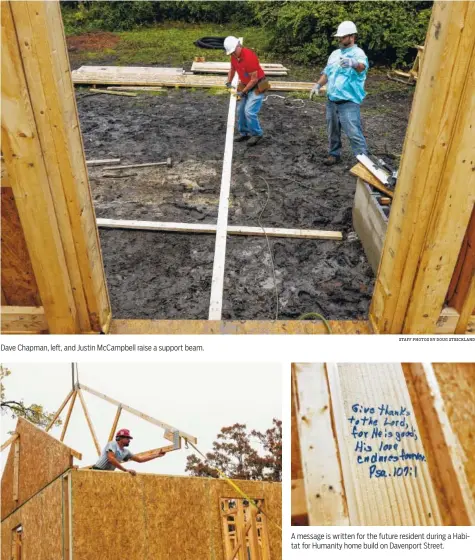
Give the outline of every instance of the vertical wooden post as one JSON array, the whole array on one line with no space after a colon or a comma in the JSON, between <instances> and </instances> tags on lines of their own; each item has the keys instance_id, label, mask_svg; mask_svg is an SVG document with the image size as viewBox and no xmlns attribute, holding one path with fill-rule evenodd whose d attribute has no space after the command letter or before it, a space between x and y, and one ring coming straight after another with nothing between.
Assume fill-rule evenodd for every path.
<instances>
[{"instance_id":1,"label":"vertical wooden post","mask_svg":"<svg viewBox=\"0 0 475 560\"><path fill-rule=\"evenodd\" d=\"M246 560L247 558L246 534L245 527L244 508L242 499L236 499L236 506L237 512L235 517L236 523L235 527L236 539L237 545L239 545L238 554L237 556L238 560Z\"/></svg>"},{"instance_id":2,"label":"vertical wooden post","mask_svg":"<svg viewBox=\"0 0 475 560\"><path fill-rule=\"evenodd\" d=\"M110 319L110 308L95 218L66 47L59 1L24 2L4 2L5 26L2 47L6 49L4 75L10 75L11 71L18 75L15 88L9 83L2 90L4 124L5 160L45 311L50 332L86 332L106 330ZM65 322L69 322L68 329L57 324L58 318L52 316L50 299L60 303L61 289L68 292L70 310L63 305L56 314ZM61 259L61 274L49 268L49 260ZM19 128L19 124L26 120L30 126L26 129ZM44 241L54 235L55 245ZM10 106L15 109L14 115L10 113Z\"/></svg>"},{"instance_id":3,"label":"vertical wooden post","mask_svg":"<svg viewBox=\"0 0 475 560\"><path fill-rule=\"evenodd\" d=\"M397 187L370 311L370 319L375 331L381 333L433 333L444 302L475 199L475 175L473 171L473 151L475 147L474 111L475 33L475 3L435 1L425 47L424 62L417 86L405 141Z\"/></svg>"}]
</instances>

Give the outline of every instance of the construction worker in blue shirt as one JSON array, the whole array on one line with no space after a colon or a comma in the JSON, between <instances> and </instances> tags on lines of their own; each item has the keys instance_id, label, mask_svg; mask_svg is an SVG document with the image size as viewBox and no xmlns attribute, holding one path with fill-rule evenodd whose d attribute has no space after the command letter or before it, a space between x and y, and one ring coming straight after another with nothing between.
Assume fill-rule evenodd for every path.
<instances>
[{"instance_id":1,"label":"construction worker in blue shirt","mask_svg":"<svg viewBox=\"0 0 475 560\"><path fill-rule=\"evenodd\" d=\"M311 91L310 98L320 95L322 86L327 84L327 96L326 117L329 145L329 154L323 164L329 166L339 163L341 158L341 130L342 128L349 139L354 156L368 153L367 144L362 130L360 112L360 105L365 96L364 86L368 69L368 59L363 50L355 44L357 29L355 24L350 21L343 21L334 36L339 39L340 47L331 54L320 78Z\"/></svg>"}]
</instances>

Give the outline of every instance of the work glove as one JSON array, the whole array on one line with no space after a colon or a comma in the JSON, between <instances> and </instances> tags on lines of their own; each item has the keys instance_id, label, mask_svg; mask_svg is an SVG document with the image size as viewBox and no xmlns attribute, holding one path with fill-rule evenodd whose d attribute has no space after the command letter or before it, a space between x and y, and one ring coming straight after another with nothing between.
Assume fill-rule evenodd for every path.
<instances>
[{"instance_id":1,"label":"work glove","mask_svg":"<svg viewBox=\"0 0 475 560\"><path fill-rule=\"evenodd\" d=\"M227 89L231 89L232 88L232 84L229 80L225 85Z\"/></svg>"},{"instance_id":2,"label":"work glove","mask_svg":"<svg viewBox=\"0 0 475 560\"><path fill-rule=\"evenodd\" d=\"M358 65L359 64L357 60L352 58L342 58L340 62L340 66L343 68L356 68Z\"/></svg>"},{"instance_id":3,"label":"work glove","mask_svg":"<svg viewBox=\"0 0 475 560\"><path fill-rule=\"evenodd\" d=\"M315 84L312 89L309 96L310 100L314 97L312 96L318 96L320 95L321 85L319 84Z\"/></svg>"},{"instance_id":4,"label":"work glove","mask_svg":"<svg viewBox=\"0 0 475 560\"><path fill-rule=\"evenodd\" d=\"M247 92L240 91L239 90L236 94L239 99L245 99L243 98L247 97Z\"/></svg>"}]
</instances>

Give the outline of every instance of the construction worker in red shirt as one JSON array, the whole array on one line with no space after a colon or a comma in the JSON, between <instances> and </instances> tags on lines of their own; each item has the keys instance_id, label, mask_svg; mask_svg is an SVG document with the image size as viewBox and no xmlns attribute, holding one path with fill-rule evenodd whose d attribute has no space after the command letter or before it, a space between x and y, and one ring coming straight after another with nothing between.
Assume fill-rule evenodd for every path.
<instances>
[{"instance_id":1,"label":"construction worker in red shirt","mask_svg":"<svg viewBox=\"0 0 475 560\"><path fill-rule=\"evenodd\" d=\"M239 98L238 113L238 128L239 134L233 139L237 142L247 141L247 146L254 146L262 140L263 132L258 117L264 98L263 94L270 86L264 72L261 67L257 55L250 49L242 47L238 39L233 36L227 36L224 41L224 49L231 58L231 66L228 76L226 85L229 89L237 71L240 81L236 92Z\"/></svg>"}]
</instances>

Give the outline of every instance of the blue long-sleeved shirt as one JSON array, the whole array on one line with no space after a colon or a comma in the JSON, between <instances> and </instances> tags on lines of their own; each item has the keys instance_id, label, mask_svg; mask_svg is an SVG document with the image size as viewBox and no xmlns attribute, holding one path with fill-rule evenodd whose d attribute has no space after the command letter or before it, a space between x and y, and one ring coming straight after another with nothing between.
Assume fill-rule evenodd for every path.
<instances>
[{"instance_id":1,"label":"blue long-sleeved shirt","mask_svg":"<svg viewBox=\"0 0 475 560\"><path fill-rule=\"evenodd\" d=\"M369 65L368 59L363 50L356 45L354 45L348 48L335 50L329 57L327 64L322 73L326 75L328 79L327 90L327 96L332 101L350 101L360 104L366 96L364 86ZM343 58L352 58L365 65L365 70L359 73L354 68L344 68L339 65Z\"/></svg>"}]
</instances>

